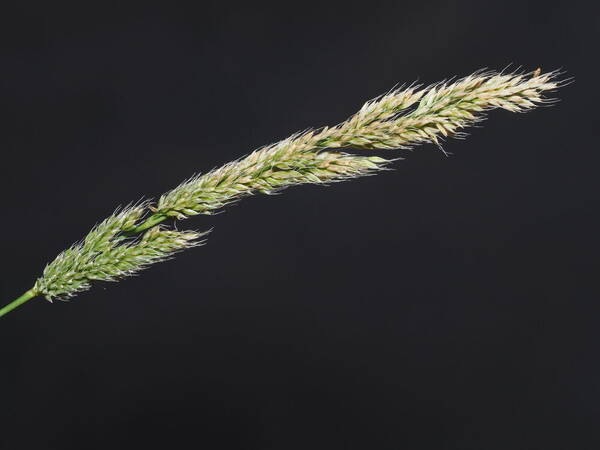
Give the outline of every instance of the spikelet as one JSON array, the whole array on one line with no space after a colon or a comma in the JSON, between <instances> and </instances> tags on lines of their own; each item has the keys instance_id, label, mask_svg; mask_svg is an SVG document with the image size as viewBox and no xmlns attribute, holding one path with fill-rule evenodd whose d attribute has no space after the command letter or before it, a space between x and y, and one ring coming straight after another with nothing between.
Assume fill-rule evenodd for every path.
<instances>
[{"instance_id":1,"label":"spikelet","mask_svg":"<svg viewBox=\"0 0 600 450\"><path fill-rule=\"evenodd\" d=\"M556 80L558 72L542 74L537 70L527 74L505 74L493 72L477 73L458 80L452 83L444 82L416 91L412 88L393 92L366 105L359 113L345 122L332 129L331 135L324 144L330 147L351 147L363 149L407 149L419 144L428 143L440 144L442 139L449 136L464 137L460 130L481 121L485 116L485 112L494 109L504 109L511 112L523 112L553 101L543 97L544 93L555 90L561 83ZM411 100L402 102L399 109L388 97Z\"/></svg>"},{"instance_id":2,"label":"spikelet","mask_svg":"<svg viewBox=\"0 0 600 450\"><path fill-rule=\"evenodd\" d=\"M450 136L463 137L461 130L482 120L486 111L499 108L514 112L522 112L551 101L542 95L559 87L556 71L542 74L537 70L527 74L487 72L479 72L453 82L444 82L421 89L417 86L397 89L366 103L357 113L344 122L334 127L300 133L277 143L257 150L246 157L204 174L193 177L161 197L154 211L158 214L182 219L197 214L211 214L228 204L253 193L269 193L302 183L325 183L363 176L382 170L390 161L386 159L352 155L324 150L344 148L369 149L407 149L419 144L428 143L440 144L443 139Z\"/></svg>"},{"instance_id":3,"label":"spikelet","mask_svg":"<svg viewBox=\"0 0 600 450\"><path fill-rule=\"evenodd\" d=\"M90 288L92 280L114 281L136 273L154 263L167 259L178 251L200 245L202 234L191 231L182 232L155 227L147 231L140 239L130 240L120 233L130 228L143 216L145 209L144 204L134 207L126 208L114 214L92 229L82 242L75 244L60 254L44 269L43 274L36 282L33 289L38 295L42 295L48 300L59 299L64 300Z\"/></svg>"},{"instance_id":4,"label":"spikelet","mask_svg":"<svg viewBox=\"0 0 600 450\"><path fill-rule=\"evenodd\" d=\"M234 201L257 192L267 194L271 194L290 186L301 184L324 184L367 175L383 169L390 162L382 158L358 156L335 152L293 152L287 156L278 155L277 152L262 152L258 151L241 162L234 162L203 175L194 177L183 183L177 188L162 196L155 211L180 219L198 214L210 214ZM269 154L269 158L263 157Z\"/></svg>"}]
</instances>

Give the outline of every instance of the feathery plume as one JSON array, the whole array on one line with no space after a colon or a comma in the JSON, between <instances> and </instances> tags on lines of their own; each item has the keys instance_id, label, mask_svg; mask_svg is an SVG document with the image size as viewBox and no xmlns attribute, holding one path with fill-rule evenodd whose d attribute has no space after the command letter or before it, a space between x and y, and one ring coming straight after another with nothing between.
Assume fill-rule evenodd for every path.
<instances>
[{"instance_id":1,"label":"feathery plume","mask_svg":"<svg viewBox=\"0 0 600 450\"><path fill-rule=\"evenodd\" d=\"M453 82L444 82L421 89L417 86L397 89L366 103L356 114L337 126L301 133L274 144L255 151L243 159L229 163L218 169L193 177L161 197L154 211L158 215L180 219L197 214L211 214L226 205L256 192L268 193L301 183L322 183L357 177L380 170L390 162L382 158L371 158L323 151L328 148L385 149L407 149L422 143L440 144L443 138L450 136L464 137L459 130L483 120L485 111L498 108L514 112L525 111L550 101L542 95L559 87L557 72L542 74L536 71L528 74L486 72L476 73Z\"/></svg>"},{"instance_id":2,"label":"feathery plume","mask_svg":"<svg viewBox=\"0 0 600 450\"><path fill-rule=\"evenodd\" d=\"M484 119L486 112L493 109L521 112L552 102L543 96L564 84L557 80L558 72L543 73L538 69L528 74L485 72L478 72L453 82L447 81L423 88L415 85L393 90L368 102L355 114L337 126L306 131L255 151L247 156L202 175L196 175L160 197L155 208L144 204L126 208L115 213L91 230L84 240L64 251L46 267L34 286L17 299L0 309L0 317L36 296L43 295L49 300L68 298L89 288L93 280L114 281L136 273L152 264L169 258L178 251L203 244L201 238L207 233L185 232L163 228L160 224L169 218L182 219L199 214L212 214L227 205L255 193L270 194L298 184L325 184L377 173L393 161L375 156L353 155L336 150L341 148L370 149L408 149L423 143L441 144L445 137L464 137L463 129ZM154 213L145 218L147 207Z\"/></svg>"}]
</instances>

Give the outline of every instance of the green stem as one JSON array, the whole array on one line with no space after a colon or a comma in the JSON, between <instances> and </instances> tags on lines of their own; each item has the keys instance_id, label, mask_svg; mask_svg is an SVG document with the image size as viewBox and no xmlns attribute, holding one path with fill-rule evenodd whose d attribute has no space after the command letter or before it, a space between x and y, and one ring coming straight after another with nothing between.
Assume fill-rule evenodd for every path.
<instances>
[{"instance_id":1,"label":"green stem","mask_svg":"<svg viewBox=\"0 0 600 450\"><path fill-rule=\"evenodd\" d=\"M159 224L168 219L168 216L161 213L155 213L138 226L132 228L125 231L125 235L130 236L139 233L155 226Z\"/></svg>"},{"instance_id":2,"label":"green stem","mask_svg":"<svg viewBox=\"0 0 600 450\"><path fill-rule=\"evenodd\" d=\"M16 308L34 297L38 296L38 293L31 288L18 298L13 301L0 309L0 317L1 317Z\"/></svg>"}]
</instances>

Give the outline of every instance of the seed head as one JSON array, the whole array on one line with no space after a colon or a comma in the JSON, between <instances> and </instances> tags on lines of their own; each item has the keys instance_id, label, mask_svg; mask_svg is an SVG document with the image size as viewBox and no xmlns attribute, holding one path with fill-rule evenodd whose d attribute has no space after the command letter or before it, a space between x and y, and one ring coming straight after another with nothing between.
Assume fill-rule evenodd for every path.
<instances>
[{"instance_id":1,"label":"seed head","mask_svg":"<svg viewBox=\"0 0 600 450\"><path fill-rule=\"evenodd\" d=\"M57 256L54 261L48 264L34 286L34 291L51 301L56 298L66 299L90 288L92 280L115 281L134 274L154 263L167 259L178 251L202 244L200 240L203 234L191 231L182 232L155 227L149 230L138 240L125 237L122 232L132 227L144 214L144 205L127 208L114 214L92 229L82 242L75 244Z\"/></svg>"}]
</instances>

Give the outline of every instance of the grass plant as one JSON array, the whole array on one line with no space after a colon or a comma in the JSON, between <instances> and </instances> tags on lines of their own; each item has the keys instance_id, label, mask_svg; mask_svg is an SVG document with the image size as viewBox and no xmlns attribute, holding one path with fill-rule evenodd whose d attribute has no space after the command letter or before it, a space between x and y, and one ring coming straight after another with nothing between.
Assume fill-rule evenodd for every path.
<instances>
[{"instance_id":1,"label":"grass plant","mask_svg":"<svg viewBox=\"0 0 600 450\"><path fill-rule=\"evenodd\" d=\"M545 95L564 84L558 80L559 72L542 73L538 70L528 73L511 73L480 71L461 79L440 82L426 87L414 84L395 89L366 103L358 112L345 121L335 126L305 131L257 150L244 157L203 174L195 175L160 197L156 203L145 202L118 210L91 230L84 239L61 253L47 265L33 286L20 297L0 309L0 317L31 299L40 296L50 301L67 299L90 288L96 281L115 281L134 274L155 263L170 258L179 251L201 245L206 232L179 231L173 226L174 222L199 214L210 215L245 197L256 194L271 194L292 186L303 184L328 184L374 174L387 169L396 158L386 159L368 154L370 150L408 149L420 144L433 143L439 146L448 137L466 137L464 129L483 120L490 109L502 109L513 112L523 112L554 101ZM350 154L341 149L357 149L360 154Z\"/></svg>"}]
</instances>

